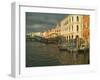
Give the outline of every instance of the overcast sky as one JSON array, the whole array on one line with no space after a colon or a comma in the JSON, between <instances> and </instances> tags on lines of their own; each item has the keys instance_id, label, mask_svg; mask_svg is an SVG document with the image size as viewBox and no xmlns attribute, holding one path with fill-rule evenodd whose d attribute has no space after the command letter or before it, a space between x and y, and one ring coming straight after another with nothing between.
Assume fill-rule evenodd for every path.
<instances>
[{"instance_id":1,"label":"overcast sky","mask_svg":"<svg viewBox=\"0 0 100 80\"><path fill-rule=\"evenodd\" d=\"M61 20L66 16L68 15L62 14L58 14L44 13L38 13L26 12L26 32L41 32L45 31L54 27L54 24L55 26L57 22Z\"/></svg>"}]
</instances>

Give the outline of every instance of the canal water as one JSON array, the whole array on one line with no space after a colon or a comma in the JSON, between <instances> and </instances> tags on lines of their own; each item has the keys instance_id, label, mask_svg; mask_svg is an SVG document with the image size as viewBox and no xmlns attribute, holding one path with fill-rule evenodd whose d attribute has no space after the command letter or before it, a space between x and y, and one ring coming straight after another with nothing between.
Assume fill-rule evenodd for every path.
<instances>
[{"instance_id":1,"label":"canal water","mask_svg":"<svg viewBox=\"0 0 100 80\"><path fill-rule=\"evenodd\" d=\"M33 41L26 41L26 67L34 67L39 66L37 67L42 66L49 66L64 65L76 65L85 64L89 64L90 60L89 62L89 52L73 52L73 53L66 51L60 51L57 45L55 44L47 44L39 42Z\"/></svg>"}]
</instances>

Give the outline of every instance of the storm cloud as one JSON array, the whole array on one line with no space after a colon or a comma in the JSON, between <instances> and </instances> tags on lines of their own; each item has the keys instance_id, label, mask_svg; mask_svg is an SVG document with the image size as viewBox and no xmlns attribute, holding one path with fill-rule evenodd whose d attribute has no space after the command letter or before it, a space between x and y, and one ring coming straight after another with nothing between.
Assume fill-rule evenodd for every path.
<instances>
[{"instance_id":1,"label":"storm cloud","mask_svg":"<svg viewBox=\"0 0 100 80\"><path fill-rule=\"evenodd\" d=\"M60 14L46 13L36 13L30 12L26 12L26 32L40 32L45 31L54 27L54 25L57 25L55 24L66 16L66 14Z\"/></svg>"}]
</instances>

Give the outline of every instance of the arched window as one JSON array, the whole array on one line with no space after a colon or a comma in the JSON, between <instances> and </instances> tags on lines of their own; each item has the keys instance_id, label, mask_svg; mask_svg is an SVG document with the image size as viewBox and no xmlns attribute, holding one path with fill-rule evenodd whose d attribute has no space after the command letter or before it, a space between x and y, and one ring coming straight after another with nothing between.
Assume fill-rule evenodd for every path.
<instances>
[{"instance_id":1,"label":"arched window","mask_svg":"<svg viewBox=\"0 0 100 80\"><path fill-rule=\"evenodd\" d=\"M72 32L73 30L73 24L72 26Z\"/></svg>"},{"instance_id":2,"label":"arched window","mask_svg":"<svg viewBox=\"0 0 100 80\"><path fill-rule=\"evenodd\" d=\"M73 40L73 36L72 34L72 38Z\"/></svg>"},{"instance_id":3,"label":"arched window","mask_svg":"<svg viewBox=\"0 0 100 80\"><path fill-rule=\"evenodd\" d=\"M72 17L72 22L73 20L73 15Z\"/></svg>"},{"instance_id":4,"label":"arched window","mask_svg":"<svg viewBox=\"0 0 100 80\"><path fill-rule=\"evenodd\" d=\"M77 29L76 29L78 33L79 29L79 26L77 24Z\"/></svg>"},{"instance_id":5,"label":"arched window","mask_svg":"<svg viewBox=\"0 0 100 80\"><path fill-rule=\"evenodd\" d=\"M75 38L77 42L79 39L79 35L76 35L76 38Z\"/></svg>"},{"instance_id":6,"label":"arched window","mask_svg":"<svg viewBox=\"0 0 100 80\"><path fill-rule=\"evenodd\" d=\"M70 41L70 37L69 35L69 39Z\"/></svg>"},{"instance_id":7,"label":"arched window","mask_svg":"<svg viewBox=\"0 0 100 80\"><path fill-rule=\"evenodd\" d=\"M79 17L77 15L77 21L79 21Z\"/></svg>"}]
</instances>

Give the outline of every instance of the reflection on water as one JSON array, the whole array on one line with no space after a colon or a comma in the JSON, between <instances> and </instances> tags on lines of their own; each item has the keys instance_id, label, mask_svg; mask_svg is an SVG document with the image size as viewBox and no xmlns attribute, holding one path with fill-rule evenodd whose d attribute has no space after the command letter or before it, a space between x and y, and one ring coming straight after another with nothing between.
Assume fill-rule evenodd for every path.
<instances>
[{"instance_id":1,"label":"reflection on water","mask_svg":"<svg viewBox=\"0 0 100 80\"><path fill-rule=\"evenodd\" d=\"M42 66L49 66L64 65L68 65L83 64L89 64L89 52L73 52L73 53L66 51L60 51L57 45L55 44L46 44L38 42L32 41L26 41L26 67Z\"/></svg>"}]
</instances>

